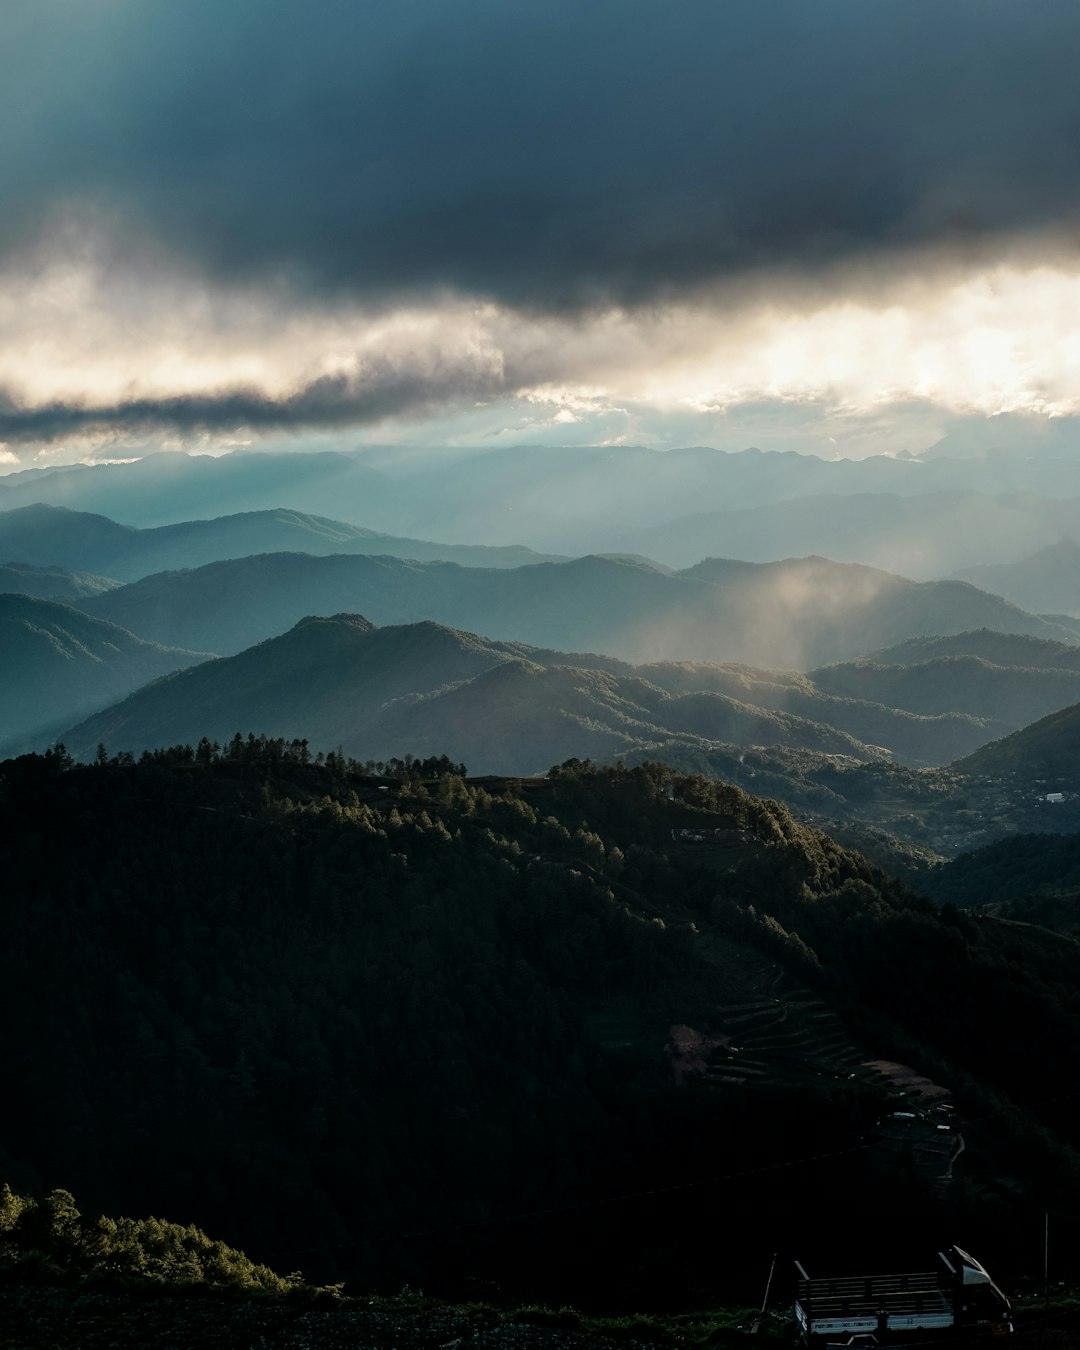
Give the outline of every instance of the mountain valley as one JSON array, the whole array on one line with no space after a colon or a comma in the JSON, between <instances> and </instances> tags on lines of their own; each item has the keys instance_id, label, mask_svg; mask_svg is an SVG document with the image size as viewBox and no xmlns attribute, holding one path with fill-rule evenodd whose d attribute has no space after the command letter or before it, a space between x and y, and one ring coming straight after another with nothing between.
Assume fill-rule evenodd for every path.
<instances>
[{"instance_id":1,"label":"mountain valley","mask_svg":"<svg viewBox=\"0 0 1080 1350\"><path fill-rule=\"evenodd\" d=\"M1073 775L1080 697L1080 626L955 579L920 580L825 557L694 557L691 531L682 571L630 554L547 559L507 543L437 545L283 508L136 526L77 510L28 505L0 512L6 693L0 787L19 902L3 978L41 1027L11 1064L23 1109L0 1145L0 1170L27 1189L70 1184L94 1206L188 1213L281 1268L301 1245L316 1276L362 1289L413 1278L460 1298L477 1284L604 1307L637 1305L659 1252L649 1234L694 1227L698 1197L675 1158L724 1180L727 1206L750 1237L723 1293L734 1299L777 1228L797 1242L815 1195L864 1193L861 1225L900 1245L931 1222L972 1222L1007 1271L1025 1265L1008 1202L1030 1218L1053 1205L1063 1244L1080 1243L1069 1216L1079 1140L1058 1114L1029 1110L1071 1032L1072 995L1056 1004L1045 988L1070 989L1076 859L1066 831L1080 831L1080 780ZM937 1130L928 1108L900 1097L892 1072L946 1086L963 1147L928 1133L909 1163L890 1111ZM710 1274L677 1238L655 1298L700 1301ZM578 1217L520 1231L530 1270L499 1238L508 1193L517 1212L552 1205ZM1042 1059L980 1051L974 1027L1043 1038ZM771 1172L777 1152L795 1165L836 1150L794 1202ZM19 970L65 992L70 1052ZM115 1006L44 938L45 926L68 932L73 961L113 973ZM603 1288L580 1281L585 1251L602 1242L621 1254ZM606 1195L671 1194L607 1219ZM79 863L66 863L51 834L66 820ZM283 1199L257 1198L264 1169L284 1179ZM377 482L333 460L325 482ZM883 517L869 513L850 538L856 555ZM76 472L32 477L29 485L99 482ZM822 493L814 526L826 530L840 499ZM978 506L970 537L1006 521ZM1050 1199L1038 1179L1049 1165L1065 1180ZM741 1167L716 1172L715 1139ZM167 464L125 478L144 491ZM425 1243L380 1236L432 1229ZM61 1073L31 1084L40 1063Z\"/></svg>"},{"instance_id":2,"label":"mountain valley","mask_svg":"<svg viewBox=\"0 0 1080 1350\"><path fill-rule=\"evenodd\" d=\"M992 0L597 3L11 0L0 7L4 67L0 255L0 1350L958 1350L1075 1350L1080 1344L1080 627L1080 5Z\"/></svg>"}]
</instances>

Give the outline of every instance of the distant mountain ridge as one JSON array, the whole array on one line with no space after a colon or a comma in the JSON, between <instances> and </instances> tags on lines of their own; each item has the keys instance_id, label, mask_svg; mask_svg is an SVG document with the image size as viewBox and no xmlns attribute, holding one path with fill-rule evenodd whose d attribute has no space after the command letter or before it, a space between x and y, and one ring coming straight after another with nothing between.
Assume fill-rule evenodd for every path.
<instances>
[{"instance_id":1,"label":"distant mountain ridge","mask_svg":"<svg viewBox=\"0 0 1080 1350\"><path fill-rule=\"evenodd\" d=\"M545 556L521 547L490 548L480 545L439 545L428 541L398 538L339 521L279 508L143 529L122 525L107 517L39 503L0 513L0 556L8 555L30 564L57 564L92 569L129 581L160 571L198 567L214 561L282 551L300 551L316 555L336 553L401 556L429 560L453 560L461 564L506 567L545 561Z\"/></svg>"},{"instance_id":2,"label":"distant mountain ridge","mask_svg":"<svg viewBox=\"0 0 1080 1350\"><path fill-rule=\"evenodd\" d=\"M391 534L466 543L523 544L560 553L634 551L657 555L632 540L642 531L702 513L751 511L787 501L863 494L920 497L943 493L1034 494L1051 503L1080 497L1080 458L1074 452L1076 418L1069 429L1040 419L992 419L973 433L952 433L955 453L947 440L921 457L879 455L860 460L826 459L810 454L749 448L732 454L702 446L660 451L640 446L508 446L443 450L417 457L396 450L273 454L239 451L219 458L158 453L129 464L59 466L0 477L0 509L40 501L108 514L131 525L148 526L287 505L306 513L363 522ZM711 553L740 554L733 537L713 536L694 556L660 559L679 566ZM836 553L827 536L786 543L772 558L799 552ZM980 562L999 561L1005 534L983 540L999 551L961 558L935 574ZM1011 556L1022 557L1059 537L1045 533L1009 541ZM904 561L908 554L843 555L898 571L913 571ZM993 453L968 454L980 441L992 446ZM611 521L619 521L624 535L612 537ZM936 542L950 543L947 530Z\"/></svg>"},{"instance_id":3,"label":"distant mountain ridge","mask_svg":"<svg viewBox=\"0 0 1080 1350\"><path fill-rule=\"evenodd\" d=\"M382 626L431 619L452 627L562 651L597 651L636 663L664 660L738 662L770 669L804 669L860 656L868 650L929 633L956 633L985 626L1068 644L1077 636L1067 629L960 582L917 583L872 569L813 557L761 565L710 559L683 573L669 574L641 562L595 557L502 570L366 556L269 554L148 577L87 602L87 610L161 642L229 654L285 631L308 613L360 612Z\"/></svg>"},{"instance_id":4,"label":"distant mountain ridge","mask_svg":"<svg viewBox=\"0 0 1080 1350\"><path fill-rule=\"evenodd\" d=\"M1066 669L999 666L976 655L954 655L910 664L888 665L867 660L824 667L810 673L817 688L844 697L856 698L932 716L961 708L1002 728L1019 726L1080 700L1080 668Z\"/></svg>"},{"instance_id":5,"label":"distant mountain ridge","mask_svg":"<svg viewBox=\"0 0 1080 1350\"><path fill-rule=\"evenodd\" d=\"M1024 557L1051 542L1080 535L1080 505L1076 497L1053 500L1026 493L995 496L968 489L916 495L888 493L803 496L755 507L696 513L643 529L624 529L613 535L611 542L681 568L715 554L761 562L802 554L826 554L837 561L861 563L922 580L958 573L974 564ZM994 589L982 581L974 582L986 589Z\"/></svg>"},{"instance_id":6,"label":"distant mountain ridge","mask_svg":"<svg viewBox=\"0 0 1080 1350\"><path fill-rule=\"evenodd\" d=\"M956 574L957 578L998 594L1024 607L1042 613L1061 613L1080 617L1080 544L1074 537L1060 540L1017 562L992 564L969 568Z\"/></svg>"},{"instance_id":7,"label":"distant mountain ridge","mask_svg":"<svg viewBox=\"0 0 1080 1350\"><path fill-rule=\"evenodd\" d=\"M111 578L56 566L36 566L26 563L0 564L0 593L17 593L69 603L73 603L118 587L121 583Z\"/></svg>"},{"instance_id":8,"label":"distant mountain ridge","mask_svg":"<svg viewBox=\"0 0 1080 1350\"><path fill-rule=\"evenodd\" d=\"M1080 647L1073 642L1064 642L984 628L956 634L914 637L895 645L868 653L863 660L886 665L914 664L950 657L973 656L999 666L1012 666L1036 669L1080 670Z\"/></svg>"},{"instance_id":9,"label":"distant mountain ridge","mask_svg":"<svg viewBox=\"0 0 1080 1350\"><path fill-rule=\"evenodd\" d=\"M93 617L68 605L20 594L0 594L0 749L10 752L124 696L161 675L205 660L207 655L147 641L118 626Z\"/></svg>"}]
</instances>

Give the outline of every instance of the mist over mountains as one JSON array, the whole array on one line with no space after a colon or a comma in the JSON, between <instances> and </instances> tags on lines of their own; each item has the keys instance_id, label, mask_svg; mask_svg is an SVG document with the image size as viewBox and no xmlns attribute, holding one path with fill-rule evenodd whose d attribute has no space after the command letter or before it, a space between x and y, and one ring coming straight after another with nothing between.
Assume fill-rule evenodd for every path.
<instances>
[{"instance_id":1,"label":"mist over mountains","mask_svg":"<svg viewBox=\"0 0 1080 1350\"><path fill-rule=\"evenodd\" d=\"M624 534L624 545L675 566L691 565L695 559L717 553L758 562L807 553L871 565L918 579L929 579L954 572L997 594L992 574L983 580L975 565L991 557L1019 560L1041 548L1047 540L1072 539L1080 530L1080 497L1056 501L1024 493L995 496L969 490L915 495L883 494L821 495L737 510L689 515L659 526Z\"/></svg>"},{"instance_id":2,"label":"mist over mountains","mask_svg":"<svg viewBox=\"0 0 1080 1350\"><path fill-rule=\"evenodd\" d=\"M16 563L0 564L0 593L19 593L34 597L73 603L117 587L120 583L110 578L58 566L36 566L30 563Z\"/></svg>"},{"instance_id":3,"label":"mist over mountains","mask_svg":"<svg viewBox=\"0 0 1080 1350\"><path fill-rule=\"evenodd\" d=\"M375 530L397 539L528 547L549 553L636 552L683 567L710 555L765 561L807 553L870 564L925 580L972 566L1018 560L1077 532L1080 470L1068 436L1058 442L1016 418L1008 447L960 458L944 452L920 458L888 457L831 461L792 452L725 453L705 448L659 451L639 447L510 447L478 451L449 449L415 458L365 451L277 454L238 452L220 457L154 454L132 463L64 466L9 474L0 480L0 511L40 502L109 515L130 526L149 527L279 508Z\"/></svg>"},{"instance_id":4,"label":"mist over mountains","mask_svg":"<svg viewBox=\"0 0 1080 1350\"><path fill-rule=\"evenodd\" d=\"M1003 731L1008 725L954 710L930 716L831 694L808 678L739 668L670 664L636 667L601 657L560 653L485 639L428 622L379 629L359 615L304 619L283 636L158 682L63 734L74 754L90 758L98 743L134 752L209 737L223 743L242 727L339 747L352 757L384 760L406 752L422 758L445 753L483 773L529 774L563 758L673 758L677 762L725 745L779 746L873 762L891 753L916 763L955 758ZM1080 696L1080 675L1061 674L1072 683L1058 704Z\"/></svg>"},{"instance_id":5,"label":"mist over mountains","mask_svg":"<svg viewBox=\"0 0 1080 1350\"><path fill-rule=\"evenodd\" d=\"M733 661L772 668L805 669L926 633L955 633L985 626L1068 643L1070 630L960 582L915 583L873 569L812 558L757 565L714 559L673 575L639 562L601 557L499 570L382 557L267 554L147 577L86 602L90 612L161 642L229 654L281 632L309 613L359 612L379 625L432 619L450 626L566 651L595 650L633 662L661 660Z\"/></svg>"},{"instance_id":6,"label":"mist over mountains","mask_svg":"<svg viewBox=\"0 0 1080 1350\"><path fill-rule=\"evenodd\" d=\"M565 481L597 493L605 476L625 519L565 489L561 521L548 465L494 452L414 475L416 526L439 494L465 541L435 544L399 529L407 475L364 466L361 455L315 457L306 487L333 504L332 515L243 499L254 456L197 464L182 457L105 479L94 469L33 473L8 488L90 495L117 484L115 515L38 501L0 511L0 701L0 754L20 754L0 771L0 788L31 801L72 785L108 785L110 830L145 813L147 793L184 805L190 816L153 835L169 851L182 835L198 869L209 830L211 870L224 876L221 848L235 850L230 894L241 895L245 836L259 819L260 850L292 849L297 822L320 837L316 876L335 875L357 846L383 879L404 877L392 946L409 972L443 906L468 856L499 897L513 872L544 897L564 897L569 876L641 930L676 923L672 971L702 951L707 971L721 949L701 928L726 914L738 943L763 941L761 960L741 944L722 958L745 984L734 1018L774 1016L778 960L799 980L778 1045L733 1033L711 1007L712 976L694 975L696 993L640 981L609 1008L590 993L585 1022L603 1047L641 1043L642 1079L665 1109L684 1106L673 1024L725 1041L688 1072L697 1087L768 1109L824 1074L843 1098L880 1091L869 1055L914 1058L913 1028L931 1045L939 1018L919 1013L908 1029L858 1011L858 1050L840 1023L846 993L808 1006L823 952L856 968L869 940L894 957L895 914L911 914L913 951L933 932L950 990L979 963L946 936L967 919L937 916L904 885L970 897L986 862L967 853L1028 831L1080 822L1080 620L1024 607L964 579L934 577L944 560L1028 552L1040 583L1027 593L1067 600L1072 544L1039 542L1069 527L1070 501L966 491L860 493L843 465L845 489L657 521L685 504L715 467L714 451L673 456L647 528L643 499L656 456L600 456ZM244 1120L256 1100L266 1154L304 1170L334 1129L351 1138L359 1108L330 1101L284 1126L262 1040L252 1077L244 1036L220 1063L200 1030L199 1100ZM543 538L572 537L597 513L613 552L549 557L511 540L498 500ZM466 929L453 926L453 967L428 969L423 988L447 987L449 1008L475 960ZM390 960L369 920L375 871L346 877L372 960ZM597 926L576 917L551 938L555 948L594 964ZM176 500L207 503L205 518L122 524L117 515L164 510L170 476ZM68 1129L41 1125L84 1187L93 1170ZM778 458L757 455L745 496L783 491ZM169 1061L162 1001L139 1035L155 1065ZM388 1079L368 1092L370 1122L402 1109L403 1094ZM478 1054L500 1012L484 1007L453 1055ZM789 820L785 805L867 857L850 857ZM856 927L826 925L802 905L818 892ZM340 1148L358 1195L384 1179ZM454 1139L471 1129L478 1098L466 1091L449 1127ZM788 1034L808 1043L828 1023L825 1059L791 1053ZM215 1138L209 1108L185 1117L183 1137ZM534 1065L535 1028L519 1032L509 1063ZM174 1004L171 941L158 952L169 1018ZM847 558L904 557L916 579ZM283 883L280 915L313 888L301 877ZM1056 951L1053 932L1026 936L1032 963ZM695 918L682 901L689 876L711 899ZM1070 920L1055 892L1037 913L1068 932ZM106 928L117 920L120 888L95 896ZM837 556L771 556L822 538ZM779 875L789 904L790 932L771 912ZM381 1004L368 1009L387 1045L397 1033ZM148 848L140 876L177 871ZM627 822L652 819L648 857ZM366 523L349 524L349 502L362 485ZM964 1166L997 1174L985 1145ZM282 457L275 495L302 466ZM736 545L729 557L700 551L716 537ZM454 894L469 913L478 893L472 881ZM895 459L869 473L903 474L915 464ZM871 1000L888 984L883 968L866 987ZM1021 995L1019 1018L1041 1026ZM195 938L184 961L202 970ZM252 1240L279 1230L263 1217ZM913 1006L904 987L888 1009ZM421 1017L409 1035L431 1039Z\"/></svg>"},{"instance_id":7,"label":"mist over mountains","mask_svg":"<svg viewBox=\"0 0 1080 1350\"><path fill-rule=\"evenodd\" d=\"M970 568L957 574L958 578L1002 596L1023 607L1034 608L1041 613L1065 614L1075 617L1080 614L1080 544L1073 538L1065 538L1015 562L990 564Z\"/></svg>"},{"instance_id":8,"label":"mist over mountains","mask_svg":"<svg viewBox=\"0 0 1080 1350\"><path fill-rule=\"evenodd\" d=\"M19 0L0 7L5 99L0 255L0 1343L75 1347L365 1345L382 1350L701 1350L1014 1338L1017 1350L1073 1350L1080 1300L1058 1281L1080 1266L1080 918L1080 175L1079 6L987 0L651 4L421 0L419 5L188 0L178 4ZM823 1279L794 1317L792 1257ZM968 1250L995 1275L971 1284Z\"/></svg>"},{"instance_id":9,"label":"mist over mountains","mask_svg":"<svg viewBox=\"0 0 1080 1350\"><path fill-rule=\"evenodd\" d=\"M435 544L422 540L396 538L368 529L284 509L244 512L229 516L144 529L125 526L105 516L39 504L0 512L0 555L15 557L27 563L60 563L95 571L124 580L133 580L157 571L196 567L212 561L272 552L297 551L313 554L381 554L421 559L440 559L490 567L511 567L545 560L545 556L525 548Z\"/></svg>"},{"instance_id":10,"label":"mist over mountains","mask_svg":"<svg viewBox=\"0 0 1080 1350\"><path fill-rule=\"evenodd\" d=\"M104 706L161 675L204 660L206 655L146 640L114 624L95 618L72 606L19 594L0 594L0 750L16 747L19 742L57 734L78 715Z\"/></svg>"},{"instance_id":11,"label":"mist over mountains","mask_svg":"<svg viewBox=\"0 0 1080 1350\"><path fill-rule=\"evenodd\" d=\"M871 762L888 755L911 765L942 764L1080 699L1080 629L1066 617L1035 615L960 580L917 582L873 568L811 556L764 563L711 557L678 572L631 556L592 556L544 562L525 548L429 544L282 508L138 529L102 515L40 504L0 512L0 548L25 560L0 571L0 586L63 595L78 608L65 616L12 594L9 607L41 647L32 660L10 645L8 745L44 744L44 735L61 730L83 756L100 742L137 750L252 728L345 747L357 757L447 753L490 772L532 772L559 758L667 757L681 764L723 761L725 746ZM232 656L113 706L151 678L205 660L199 653ZM843 502L862 507L859 497L819 499L823 520ZM35 691L48 685L47 716L36 716ZM924 499L887 498L909 512Z\"/></svg>"}]
</instances>

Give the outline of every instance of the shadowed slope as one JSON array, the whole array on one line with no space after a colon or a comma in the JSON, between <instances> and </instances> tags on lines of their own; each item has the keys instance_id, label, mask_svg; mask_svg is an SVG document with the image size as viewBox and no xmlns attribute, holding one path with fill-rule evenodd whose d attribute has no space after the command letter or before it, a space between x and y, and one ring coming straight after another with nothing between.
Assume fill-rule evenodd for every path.
<instances>
[{"instance_id":1,"label":"shadowed slope","mask_svg":"<svg viewBox=\"0 0 1080 1350\"><path fill-rule=\"evenodd\" d=\"M0 735L7 746L48 731L58 723L65 726L163 674L207 659L204 654L148 642L121 627L92 617L70 606L17 594L0 594Z\"/></svg>"},{"instance_id":2,"label":"shadowed slope","mask_svg":"<svg viewBox=\"0 0 1080 1350\"><path fill-rule=\"evenodd\" d=\"M651 746L698 753L718 744L775 746L866 760L881 758L882 744L917 762L963 752L993 733L979 720L959 714L930 718L817 693L806 677L792 676L798 707L755 705L757 688L770 689L765 671L756 680L715 667L634 667L608 659L493 641L430 622L378 628L356 615L340 614L332 618L304 618L290 633L152 685L68 733L74 751L86 755L100 740L113 747L136 750L195 739L204 734L223 742L237 731L255 730L342 748L360 758L378 758L406 751L419 755L447 753L487 772L527 773L554 759L585 756L613 759ZM865 733L857 740L846 728L857 724Z\"/></svg>"},{"instance_id":3,"label":"shadowed slope","mask_svg":"<svg viewBox=\"0 0 1080 1350\"><path fill-rule=\"evenodd\" d=\"M22 563L0 564L0 593L19 593L43 599L49 599L76 605L86 599L116 588L121 584L110 578L56 566L38 566Z\"/></svg>"}]
</instances>

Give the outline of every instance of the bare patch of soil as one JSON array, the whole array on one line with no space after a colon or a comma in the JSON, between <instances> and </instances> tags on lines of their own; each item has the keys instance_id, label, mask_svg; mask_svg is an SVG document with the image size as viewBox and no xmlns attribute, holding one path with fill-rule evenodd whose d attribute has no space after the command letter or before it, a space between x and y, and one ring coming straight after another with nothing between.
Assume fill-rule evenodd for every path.
<instances>
[{"instance_id":1,"label":"bare patch of soil","mask_svg":"<svg viewBox=\"0 0 1080 1350\"><path fill-rule=\"evenodd\" d=\"M690 1074L705 1073L709 1066L709 1058L713 1049L730 1045L731 1037L723 1033L704 1033L686 1025L678 1024L670 1027L667 1051L671 1060L673 1075L677 1084L682 1084Z\"/></svg>"},{"instance_id":2,"label":"bare patch of soil","mask_svg":"<svg viewBox=\"0 0 1080 1350\"><path fill-rule=\"evenodd\" d=\"M929 1104L946 1100L952 1095L949 1090L920 1074L909 1066L895 1062L881 1059L864 1061L864 1066L876 1072L886 1079L897 1091L922 1103Z\"/></svg>"}]
</instances>

